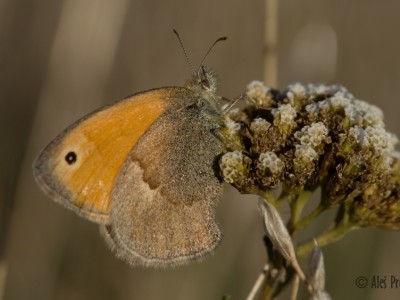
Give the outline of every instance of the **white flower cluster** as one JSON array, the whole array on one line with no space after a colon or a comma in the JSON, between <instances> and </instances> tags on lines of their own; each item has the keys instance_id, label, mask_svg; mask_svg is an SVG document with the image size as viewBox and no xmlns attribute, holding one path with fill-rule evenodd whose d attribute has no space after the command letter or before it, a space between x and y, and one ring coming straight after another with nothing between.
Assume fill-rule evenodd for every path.
<instances>
[{"instance_id":1,"label":"white flower cluster","mask_svg":"<svg viewBox=\"0 0 400 300\"><path fill-rule=\"evenodd\" d=\"M353 101L349 101L348 105L344 108L346 116L348 117L352 125L376 126L384 127L383 118L383 114L381 110L377 107L373 105L366 103L365 101L354 99Z\"/></svg>"},{"instance_id":2,"label":"white flower cluster","mask_svg":"<svg viewBox=\"0 0 400 300\"><path fill-rule=\"evenodd\" d=\"M292 101L296 98L305 98L306 96L306 89L302 84L298 83L295 83L288 86L288 91L286 95L289 100Z\"/></svg>"},{"instance_id":3,"label":"white flower cluster","mask_svg":"<svg viewBox=\"0 0 400 300\"><path fill-rule=\"evenodd\" d=\"M262 118L256 118L251 122L250 127L250 129L255 133L263 132L264 131L266 132L271 125L272 124Z\"/></svg>"},{"instance_id":4,"label":"white flower cluster","mask_svg":"<svg viewBox=\"0 0 400 300\"><path fill-rule=\"evenodd\" d=\"M352 125L367 126L383 126L383 115L382 111L378 107L361 100L355 99L353 95L352 95L344 89L337 91L332 96L320 101L309 104L304 109L311 114L315 115L315 116L321 113L326 113L332 111L344 110L346 117L348 117Z\"/></svg>"},{"instance_id":5,"label":"white flower cluster","mask_svg":"<svg viewBox=\"0 0 400 300\"><path fill-rule=\"evenodd\" d=\"M362 116L364 120L364 123L371 126L384 126L383 119L383 114L382 110L378 107L374 105L372 105L364 101L356 99L354 99L352 107L356 107L357 108L362 112Z\"/></svg>"},{"instance_id":6,"label":"white flower cluster","mask_svg":"<svg viewBox=\"0 0 400 300\"><path fill-rule=\"evenodd\" d=\"M220 164L220 168L222 172L222 175L225 181L229 183L234 183L237 178L241 176L240 171L242 169L243 163L243 155L241 151L234 151L232 152L228 152L221 157Z\"/></svg>"},{"instance_id":7,"label":"white flower cluster","mask_svg":"<svg viewBox=\"0 0 400 300\"><path fill-rule=\"evenodd\" d=\"M395 147L398 142L398 138L393 134L388 132L382 127L377 127L369 126L365 128L365 130L369 143L376 151L384 151L388 150L392 151L396 148Z\"/></svg>"},{"instance_id":8,"label":"white flower cluster","mask_svg":"<svg viewBox=\"0 0 400 300\"><path fill-rule=\"evenodd\" d=\"M325 125L321 122L317 122L310 125L305 126L299 131L295 132L294 137L300 141L301 145L305 145L310 146L313 148L315 148L321 144L324 139L325 139L329 132Z\"/></svg>"},{"instance_id":9,"label":"white flower cluster","mask_svg":"<svg viewBox=\"0 0 400 300\"><path fill-rule=\"evenodd\" d=\"M294 162L296 163L307 164L313 162L318 156L316 151L309 145L296 145L295 156Z\"/></svg>"},{"instance_id":10,"label":"white flower cluster","mask_svg":"<svg viewBox=\"0 0 400 300\"><path fill-rule=\"evenodd\" d=\"M347 134L340 134L340 139L343 140L348 138L353 141L363 149L370 152L373 159L377 159L380 163L375 166L381 170L386 170L390 168L394 160L398 155L398 153L395 148L398 143L398 139L396 135L388 132L384 129L383 123L377 123L376 126L367 126L364 128L357 125L352 126L349 130Z\"/></svg>"},{"instance_id":11,"label":"white flower cluster","mask_svg":"<svg viewBox=\"0 0 400 300\"><path fill-rule=\"evenodd\" d=\"M266 99L267 94L270 90L270 88L264 85L264 83L260 81L251 81L247 86L247 90L246 94L251 100L256 102L259 103Z\"/></svg>"},{"instance_id":12,"label":"white flower cluster","mask_svg":"<svg viewBox=\"0 0 400 300\"><path fill-rule=\"evenodd\" d=\"M283 161L273 152L268 152L264 153L261 153L258 160L257 166L260 170L264 171L268 170L269 171L274 175L280 174L283 170L285 166Z\"/></svg>"},{"instance_id":13,"label":"white flower cluster","mask_svg":"<svg viewBox=\"0 0 400 300\"><path fill-rule=\"evenodd\" d=\"M331 92L331 88L332 87L321 84L309 84L307 87L307 95L313 95L311 96L319 95L330 94Z\"/></svg>"},{"instance_id":14,"label":"white flower cluster","mask_svg":"<svg viewBox=\"0 0 400 300\"><path fill-rule=\"evenodd\" d=\"M346 88L340 85L335 85L313 84L303 85L299 83L295 83L290 85L289 84L286 95L289 100L292 100L294 94L298 98L307 98L313 100L320 96L333 95L339 92L343 93L347 98L354 98L354 96L348 92Z\"/></svg>"},{"instance_id":15,"label":"white flower cluster","mask_svg":"<svg viewBox=\"0 0 400 300\"><path fill-rule=\"evenodd\" d=\"M317 122L310 125L305 126L300 130L294 133L294 137L301 143L296 145L295 146L294 159L294 163L296 170L302 172L306 169L312 170L311 165L312 162L318 159L319 156L316 150L319 145L325 140L329 132L326 126L321 122Z\"/></svg>"},{"instance_id":16,"label":"white flower cluster","mask_svg":"<svg viewBox=\"0 0 400 300\"><path fill-rule=\"evenodd\" d=\"M394 160L398 155L398 152L394 149L398 142L398 137L388 132L382 127L376 127L368 126L365 131L368 141L369 146L373 149L374 153L374 157L380 160L380 164L378 165L380 170L388 170L391 166Z\"/></svg>"},{"instance_id":17,"label":"white flower cluster","mask_svg":"<svg viewBox=\"0 0 400 300\"><path fill-rule=\"evenodd\" d=\"M349 129L348 138L349 136L352 140L356 141L357 144L364 148L368 148L369 146L369 142L367 134L364 129L356 125ZM346 138L346 134L341 134L341 139L342 139Z\"/></svg>"},{"instance_id":18,"label":"white flower cluster","mask_svg":"<svg viewBox=\"0 0 400 300\"><path fill-rule=\"evenodd\" d=\"M284 125L288 125L292 124L293 121L297 114L295 109L292 105L288 104L285 104L281 105L277 108L272 109L271 113L274 117L274 124L276 125L280 125L280 124Z\"/></svg>"},{"instance_id":19,"label":"white flower cluster","mask_svg":"<svg viewBox=\"0 0 400 300\"><path fill-rule=\"evenodd\" d=\"M347 115L353 111L353 107L352 103L354 100L350 98L342 91L338 91L331 97L325 99L321 101L315 102L310 104L305 107L306 111L312 113L316 115L320 113L324 113L332 111L337 111L341 109L344 109ZM348 110L351 109L351 111Z\"/></svg>"},{"instance_id":20,"label":"white flower cluster","mask_svg":"<svg viewBox=\"0 0 400 300\"><path fill-rule=\"evenodd\" d=\"M227 117L226 117L224 121L226 127L229 135L232 136L236 135L239 131L241 128L241 127L240 123L233 121L231 118Z\"/></svg>"}]
</instances>

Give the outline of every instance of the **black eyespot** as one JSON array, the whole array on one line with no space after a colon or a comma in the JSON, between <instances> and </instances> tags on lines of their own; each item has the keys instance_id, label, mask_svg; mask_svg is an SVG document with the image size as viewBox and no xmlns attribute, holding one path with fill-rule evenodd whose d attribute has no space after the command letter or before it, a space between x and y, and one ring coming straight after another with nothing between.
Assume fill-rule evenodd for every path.
<instances>
[{"instance_id":1,"label":"black eyespot","mask_svg":"<svg viewBox=\"0 0 400 300\"><path fill-rule=\"evenodd\" d=\"M76 153L71 151L70 153L69 151L65 157L66 162L70 165L76 162L77 158L77 157Z\"/></svg>"}]
</instances>

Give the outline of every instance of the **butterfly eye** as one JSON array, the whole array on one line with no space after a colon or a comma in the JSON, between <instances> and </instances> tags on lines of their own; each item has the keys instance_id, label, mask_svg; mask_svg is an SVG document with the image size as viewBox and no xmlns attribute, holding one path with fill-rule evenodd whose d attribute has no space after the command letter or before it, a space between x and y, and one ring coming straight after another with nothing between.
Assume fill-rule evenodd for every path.
<instances>
[{"instance_id":1,"label":"butterfly eye","mask_svg":"<svg viewBox=\"0 0 400 300\"><path fill-rule=\"evenodd\" d=\"M77 156L75 152L71 151L70 152L69 151L65 157L66 162L70 165L71 165L76 162L77 158Z\"/></svg>"},{"instance_id":2,"label":"butterfly eye","mask_svg":"<svg viewBox=\"0 0 400 300\"><path fill-rule=\"evenodd\" d=\"M200 72L202 73L199 76L199 77L201 81L202 86L206 88L207 89L209 89L211 85L207 75L207 73L204 67L205 66L201 66Z\"/></svg>"},{"instance_id":3,"label":"butterfly eye","mask_svg":"<svg viewBox=\"0 0 400 300\"><path fill-rule=\"evenodd\" d=\"M205 88L209 89L210 87L210 82L207 78L203 78L201 81L201 83Z\"/></svg>"}]
</instances>

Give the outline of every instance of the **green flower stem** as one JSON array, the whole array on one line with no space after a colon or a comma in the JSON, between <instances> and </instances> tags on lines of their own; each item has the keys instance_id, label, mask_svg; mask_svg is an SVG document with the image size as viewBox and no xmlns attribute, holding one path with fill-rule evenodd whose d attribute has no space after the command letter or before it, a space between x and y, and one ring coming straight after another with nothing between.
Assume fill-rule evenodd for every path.
<instances>
[{"instance_id":1,"label":"green flower stem","mask_svg":"<svg viewBox=\"0 0 400 300\"><path fill-rule=\"evenodd\" d=\"M318 237L316 240L321 247L327 245L336 241L343 237L343 236L351 230L357 228L356 224L353 223L349 221L348 222L344 222L340 223L335 227L333 229L329 230ZM310 241L306 243L297 248L297 255L301 257L303 257L312 250L315 246L315 245L314 241Z\"/></svg>"},{"instance_id":2,"label":"green flower stem","mask_svg":"<svg viewBox=\"0 0 400 300\"><path fill-rule=\"evenodd\" d=\"M292 232L294 232L305 227L319 216L322 212L326 210L328 208L324 205L321 205L321 204L316 208L312 211L312 212L302 219L296 223L293 224Z\"/></svg>"},{"instance_id":3,"label":"green flower stem","mask_svg":"<svg viewBox=\"0 0 400 300\"><path fill-rule=\"evenodd\" d=\"M278 205L279 206L276 199L273 194L272 191L269 190L264 192L264 197L270 204L274 205L274 207L278 209Z\"/></svg>"},{"instance_id":4,"label":"green flower stem","mask_svg":"<svg viewBox=\"0 0 400 300\"><path fill-rule=\"evenodd\" d=\"M291 216L289 223L289 229L292 234L298 229L298 227L297 223L299 222L301 215L305 205L309 199L312 194L312 192L308 191L301 191L300 193L291 199L290 198Z\"/></svg>"}]
</instances>

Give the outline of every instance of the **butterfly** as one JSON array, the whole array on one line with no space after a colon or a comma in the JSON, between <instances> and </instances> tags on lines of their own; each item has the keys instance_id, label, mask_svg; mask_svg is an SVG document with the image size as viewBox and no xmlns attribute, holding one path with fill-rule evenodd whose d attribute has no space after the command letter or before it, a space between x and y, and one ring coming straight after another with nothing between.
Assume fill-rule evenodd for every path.
<instances>
[{"instance_id":1,"label":"butterfly","mask_svg":"<svg viewBox=\"0 0 400 300\"><path fill-rule=\"evenodd\" d=\"M142 265L152 267L165 267L185 264L199 259L216 248L221 238L221 233L215 221L215 208L222 195L223 185L216 175L215 161L224 148L224 144L216 132L223 126L223 98L217 95L217 80L215 74L203 66L204 58L200 67L183 87L166 87L141 92L99 109L82 118L64 130L40 152L33 164L34 177L42 190L51 198L85 218L100 225L102 235L116 255L132 265ZM217 39L207 53L205 58L216 43L227 38ZM186 52L179 36L175 31L187 58Z\"/></svg>"}]
</instances>

